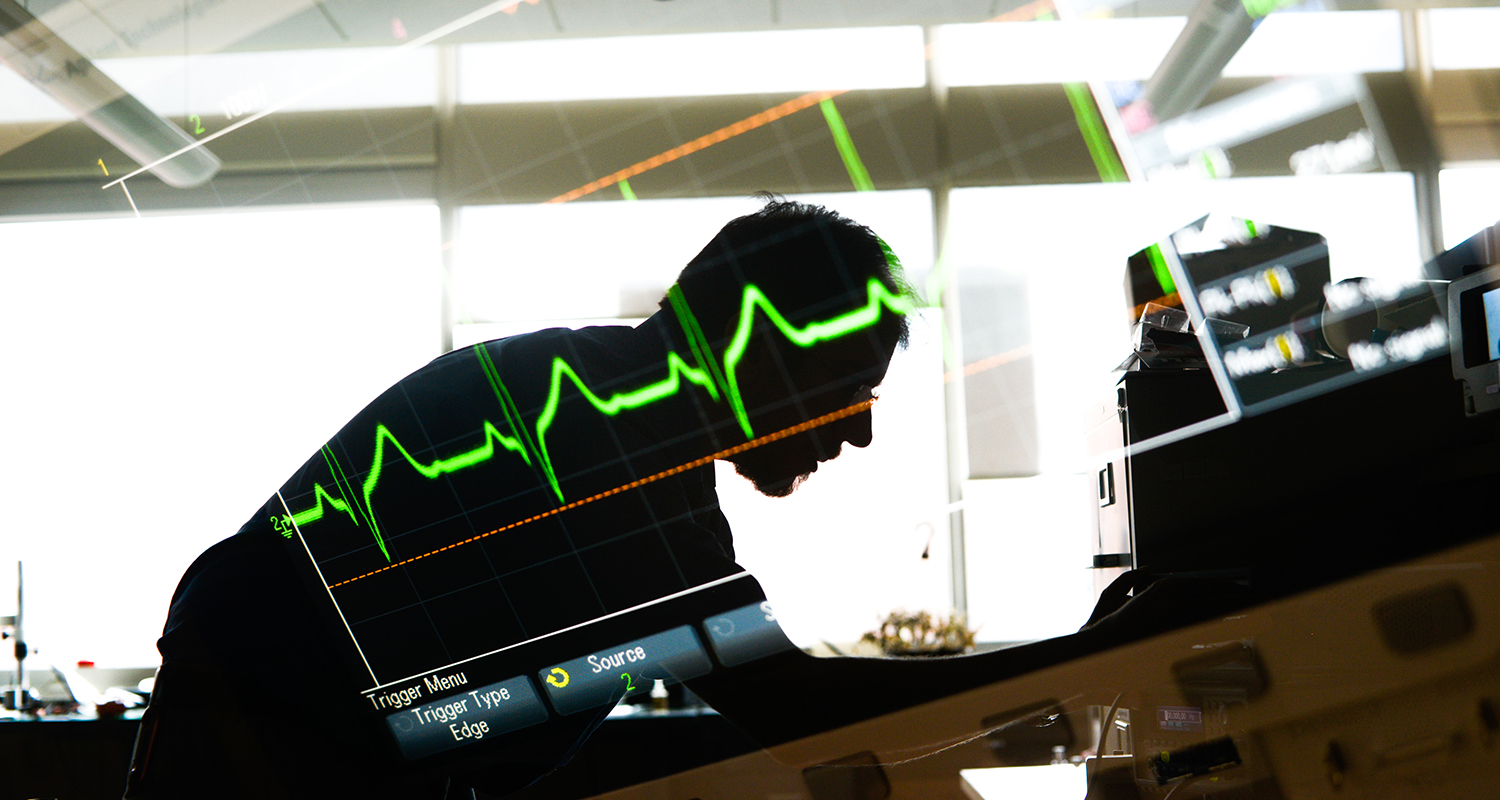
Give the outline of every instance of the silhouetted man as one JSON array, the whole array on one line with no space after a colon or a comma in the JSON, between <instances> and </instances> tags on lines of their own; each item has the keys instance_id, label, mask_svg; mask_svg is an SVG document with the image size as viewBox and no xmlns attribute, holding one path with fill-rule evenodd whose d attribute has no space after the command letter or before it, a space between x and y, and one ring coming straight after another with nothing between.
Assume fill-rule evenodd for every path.
<instances>
[{"instance_id":1,"label":"silhouetted man","mask_svg":"<svg viewBox=\"0 0 1500 800\"><path fill-rule=\"evenodd\" d=\"M449 773L499 794L525 785L569 757L608 709L550 717L514 746L435 772L393 768L389 737L371 717L370 704L397 712L413 697L366 691L574 629L596 619L735 577L733 539L715 496L712 460L722 457L766 495L783 496L847 445L871 443L869 406L895 349L905 341L910 300L894 256L872 232L824 209L772 199L761 211L732 221L688 264L655 315L635 328L558 329L489 342L442 356L383 392L313 455L236 535L207 550L180 583L159 645L164 663L138 749L133 797L438 797ZM699 681L714 705L736 705L732 678ZM426 724L449 709L392 724Z\"/></svg>"}]
</instances>

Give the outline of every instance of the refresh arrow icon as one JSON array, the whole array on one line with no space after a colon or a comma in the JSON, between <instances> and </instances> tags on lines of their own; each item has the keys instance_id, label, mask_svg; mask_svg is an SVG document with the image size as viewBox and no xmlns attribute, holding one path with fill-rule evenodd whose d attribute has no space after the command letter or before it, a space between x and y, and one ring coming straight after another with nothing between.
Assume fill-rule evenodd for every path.
<instances>
[{"instance_id":1,"label":"refresh arrow icon","mask_svg":"<svg viewBox=\"0 0 1500 800\"><path fill-rule=\"evenodd\" d=\"M545 679L546 683L556 688L563 688L568 685L570 678L567 672L560 667L555 667L551 669L550 673Z\"/></svg>"}]
</instances>

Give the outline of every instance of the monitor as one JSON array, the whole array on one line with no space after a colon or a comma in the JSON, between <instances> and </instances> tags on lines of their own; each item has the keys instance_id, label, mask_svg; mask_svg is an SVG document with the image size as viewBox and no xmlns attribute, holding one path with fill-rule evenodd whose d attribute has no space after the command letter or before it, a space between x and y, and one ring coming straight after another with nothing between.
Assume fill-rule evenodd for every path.
<instances>
[{"instance_id":1,"label":"monitor","mask_svg":"<svg viewBox=\"0 0 1500 800\"><path fill-rule=\"evenodd\" d=\"M1500 408L1500 266L1492 266L1455 281L1449 286L1448 303L1449 330L1453 375L1463 386L1465 412L1471 416Z\"/></svg>"}]
</instances>

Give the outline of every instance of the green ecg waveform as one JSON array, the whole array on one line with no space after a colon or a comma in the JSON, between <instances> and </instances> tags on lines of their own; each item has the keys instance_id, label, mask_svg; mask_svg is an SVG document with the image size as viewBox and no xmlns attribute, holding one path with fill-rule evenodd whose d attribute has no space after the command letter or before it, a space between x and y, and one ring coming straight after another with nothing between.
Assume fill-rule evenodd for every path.
<instances>
[{"instance_id":1,"label":"green ecg waveform","mask_svg":"<svg viewBox=\"0 0 1500 800\"><path fill-rule=\"evenodd\" d=\"M322 519L330 510L347 515L356 527L366 527L387 561L392 561L372 507L374 493L386 466L387 445L421 476L431 479L489 461L500 450L516 453L528 466L538 470L560 502L566 502L550 460L546 440L558 412L565 378L600 413L611 417L671 396L680 391L684 380L705 390L715 403L726 398L747 440L755 438L737 383L737 368L749 346L757 310L764 315L788 341L805 348L870 327L880 320L883 308L900 315L911 312L911 301L872 278L868 283L866 305L837 317L798 328L787 321L755 285L746 285L736 329L724 353L722 371L677 285L667 295L690 343L696 367L675 352L668 353L666 378L634 390L602 398L587 386L571 365L560 357L553 358L548 396L532 430L528 430L483 343L472 347L503 412L509 436L488 419L482 422L483 443L473 449L427 463L417 460L384 424L376 424L373 461L357 492L329 446L320 451L328 465L336 493L315 482L313 505L290 515L297 528Z\"/></svg>"}]
</instances>

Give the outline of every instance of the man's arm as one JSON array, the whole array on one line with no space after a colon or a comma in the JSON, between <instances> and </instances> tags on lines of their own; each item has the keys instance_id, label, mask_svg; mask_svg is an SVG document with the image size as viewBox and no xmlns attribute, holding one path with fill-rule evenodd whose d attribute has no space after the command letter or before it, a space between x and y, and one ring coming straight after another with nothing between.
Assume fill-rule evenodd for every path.
<instances>
[{"instance_id":1,"label":"man's arm","mask_svg":"<svg viewBox=\"0 0 1500 800\"><path fill-rule=\"evenodd\" d=\"M1101 609L1082 631L1069 635L972 655L907 658L815 658L797 650L786 651L736 667L722 670L688 682L688 687L766 748L977 688L1093 654L1243 608L1254 601L1250 595L1220 581L1165 580L1156 583L1133 598ZM1106 686L1056 687L1060 696L1107 690ZM913 748L933 743L912 741Z\"/></svg>"},{"instance_id":2,"label":"man's arm","mask_svg":"<svg viewBox=\"0 0 1500 800\"><path fill-rule=\"evenodd\" d=\"M1079 634L975 655L920 658L816 658L794 649L689 681L688 687L765 748L969 690L1090 653L1095 637Z\"/></svg>"}]
</instances>

